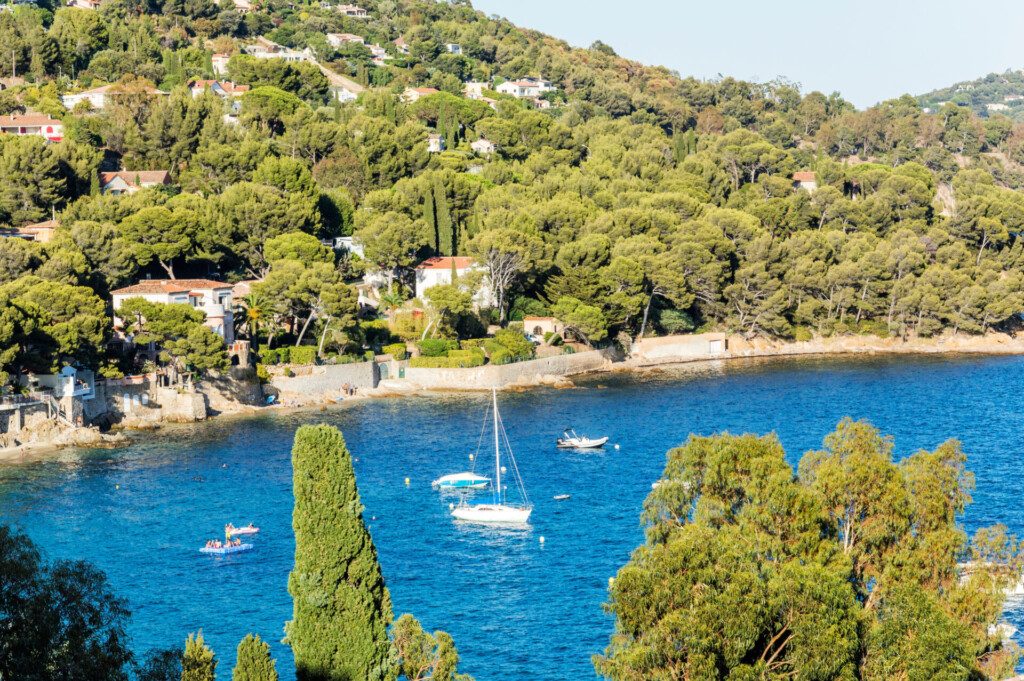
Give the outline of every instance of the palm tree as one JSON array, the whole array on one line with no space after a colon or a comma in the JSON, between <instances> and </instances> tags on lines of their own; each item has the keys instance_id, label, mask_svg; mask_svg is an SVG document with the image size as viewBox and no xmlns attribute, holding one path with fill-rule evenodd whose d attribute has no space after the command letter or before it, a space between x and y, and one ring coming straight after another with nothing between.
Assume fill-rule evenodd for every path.
<instances>
[{"instance_id":1,"label":"palm tree","mask_svg":"<svg viewBox=\"0 0 1024 681\"><path fill-rule=\"evenodd\" d=\"M386 313L390 313L404 303L405 299L400 289L396 287L393 287L380 294L380 305Z\"/></svg>"},{"instance_id":2,"label":"palm tree","mask_svg":"<svg viewBox=\"0 0 1024 681\"><path fill-rule=\"evenodd\" d=\"M259 333L261 324L266 321L269 312L267 299L263 295L253 292L243 297L236 313L236 323L239 328L245 328L254 352L259 349Z\"/></svg>"}]
</instances>

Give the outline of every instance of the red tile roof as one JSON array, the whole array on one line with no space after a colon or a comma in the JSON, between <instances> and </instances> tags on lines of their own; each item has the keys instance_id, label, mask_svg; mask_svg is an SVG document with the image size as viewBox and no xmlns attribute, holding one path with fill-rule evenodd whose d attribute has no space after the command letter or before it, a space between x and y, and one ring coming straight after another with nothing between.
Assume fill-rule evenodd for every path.
<instances>
[{"instance_id":1,"label":"red tile roof","mask_svg":"<svg viewBox=\"0 0 1024 681\"><path fill-rule=\"evenodd\" d=\"M811 171L800 171L793 174L793 180L797 182L816 182L816 173Z\"/></svg>"},{"instance_id":2,"label":"red tile roof","mask_svg":"<svg viewBox=\"0 0 1024 681\"><path fill-rule=\"evenodd\" d=\"M30 127L50 125L62 125L62 121L43 114L25 114L23 115L8 115L0 116L0 127Z\"/></svg>"},{"instance_id":3,"label":"red tile roof","mask_svg":"<svg viewBox=\"0 0 1024 681\"><path fill-rule=\"evenodd\" d=\"M174 293L191 292L197 289L230 289L233 285L206 279L177 279L175 280L144 280L133 285L112 291L112 295Z\"/></svg>"},{"instance_id":4,"label":"red tile roof","mask_svg":"<svg viewBox=\"0 0 1024 681\"><path fill-rule=\"evenodd\" d=\"M114 180L119 177L131 186L136 186L137 181L139 185L146 184L169 184L169 171L165 170L139 170L137 171L126 171L100 172L100 184L104 187Z\"/></svg>"},{"instance_id":5,"label":"red tile roof","mask_svg":"<svg viewBox=\"0 0 1024 681\"><path fill-rule=\"evenodd\" d=\"M415 269L451 269L453 260L457 269L466 269L470 267L474 264L473 258L467 257L452 257L446 256L444 257L435 257L429 258L418 265Z\"/></svg>"}]
</instances>

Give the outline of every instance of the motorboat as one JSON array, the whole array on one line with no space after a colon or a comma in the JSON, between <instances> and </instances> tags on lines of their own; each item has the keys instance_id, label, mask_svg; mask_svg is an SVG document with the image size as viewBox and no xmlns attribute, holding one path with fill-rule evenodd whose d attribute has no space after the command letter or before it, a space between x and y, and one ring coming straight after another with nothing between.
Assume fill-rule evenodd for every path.
<instances>
[{"instance_id":1,"label":"motorboat","mask_svg":"<svg viewBox=\"0 0 1024 681\"><path fill-rule=\"evenodd\" d=\"M217 547L213 546L205 546L198 550L201 553L211 555L224 555L238 553L248 551L254 548L254 544L244 543L239 544L230 544Z\"/></svg>"},{"instance_id":2,"label":"motorboat","mask_svg":"<svg viewBox=\"0 0 1024 681\"><path fill-rule=\"evenodd\" d=\"M440 489L466 490L475 489L485 489L490 483L490 478L471 472L462 472L443 476L431 482L432 487Z\"/></svg>"},{"instance_id":3,"label":"motorboat","mask_svg":"<svg viewBox=\"0 0 1024 681\"><path fill-rule=\"evenodd\" d=\"M524 524L528 522L532 509L503 425L498 410L496 389L492 389L492 417L495 460L495 484L492 488L493 494L492 503L467 504L465 498L451 510L451 514L455 519L466 522L486 524ZM506 490L502 485L502 442L504 443L515 485L522 499L522 505L508 504Z\"/></svg>"},{"instance_id":4,"label":"motorboat","mask_svg":"<svg viewBox=\"0 0 1024 681\"><path fill-rule=\"evenodd\" d=\"M571 494L558 494L553 496L553 500L560 501L562 501L567 500L571 498Z\"/></svg>"},{"instance_id":5,"label":"motorboat","mask_svg":"<svg viewBox=\"0 0 1024 681\"><path fill-rule=\"evenodd\" d=\"M229 524L225 526L225 531L226 535L231 536L252 535L257 534L260 530L260 528L256 527L251 523L246 526L240 527L236 527L229 523Z\"/></svg>"},{"instance_id":6,"label":"motorboat","mask_svg":"<svg viewBox=\"0 0 1024 681\"><path fill-rule=\"evenodd\" d=\"M557 439L556 444L558 448L569 449L593 449L602 447L608 441L608 437L598 438L594 439L579 435L572 429L566 429L563 433L562 437Z\"/></svg>"}]
</instances>

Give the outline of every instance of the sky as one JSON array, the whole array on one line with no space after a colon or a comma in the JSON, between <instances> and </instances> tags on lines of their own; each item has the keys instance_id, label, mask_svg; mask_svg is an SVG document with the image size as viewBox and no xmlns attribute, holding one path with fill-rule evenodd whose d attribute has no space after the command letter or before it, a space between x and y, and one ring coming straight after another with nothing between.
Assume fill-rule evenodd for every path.
<instances>
[{"instance_id":1,"label":"sky","mask_svg":"<svg viewBox=\"0 0 1024 681\"><path fill-rule=\"evenodd\" d=\"M1024 1L1016 0L674 0L472 0L476 9L506 17L520 26L539 30L584 47L599 39L613 47L620 56L677 70L683 77L714 78L720 75L765 82L781 75L800 84L803 91L838 92L861 108L907 93L918 94L994 72L1024 68Z\"/></svg>"}]
</instances>

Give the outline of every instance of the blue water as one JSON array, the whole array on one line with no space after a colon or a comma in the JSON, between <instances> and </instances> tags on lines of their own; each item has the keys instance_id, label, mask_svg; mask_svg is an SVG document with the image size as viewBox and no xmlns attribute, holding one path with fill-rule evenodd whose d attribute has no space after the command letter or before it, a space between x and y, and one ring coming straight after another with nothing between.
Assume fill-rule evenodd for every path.
<instances>
[{"instance_id":1,"label":"blue water","mask_svg":"<svg viewBox=\"0 0 1024 681\"><path fill-rule=\"evenodd\" d=\"M530 529L523 531L461 527L449 520L448 502L428 485L438 475L466 469L478 439L487 396L474 395L370 401L334 411L278 414L167 428L122 450L64 452L56 459L0 469L0 520L21 526L52 557L84 558L100 566L134 611L130 631L137 651L181 644L187 633L201 628L220 659L219 679L229 679L238 640L251 631L270 641L284 679L294 666L288 648L279 643L292 606L285 587L292 562L290 445L297 425L325 421L341 428L355 457L360 493L397 613L412 612L430 629L442 628L454 635L467 671L480 680L594 678L590 655L603 651L614 624L602 609L608 581L643 537L638 518L642 501L663 467L665 452L692 433L776 431L794 464L805 450L816 448L844 414L867 419L894 436L899 457L954 437L961 439L978 482L974 500L963 521L968 529L1000 521L1024 535L1019 476L1024 425L1024 358L905 358L860 359L815 359L724 363L710 368L670 370L641 378L623 375L592 378L573 390L545 390L501 396L502 414L535 508ZM202 557L196 550L228 521L261 525L256 551L225 558ZM609 435L622 449L586 454L557 451L552 442L563 427L572 424L581 433ZM1010 622L1024 627L1024 613L1009 612ZM551 500L558 493L572 493L570 501Z\"/></svg>"}]
</instances>

